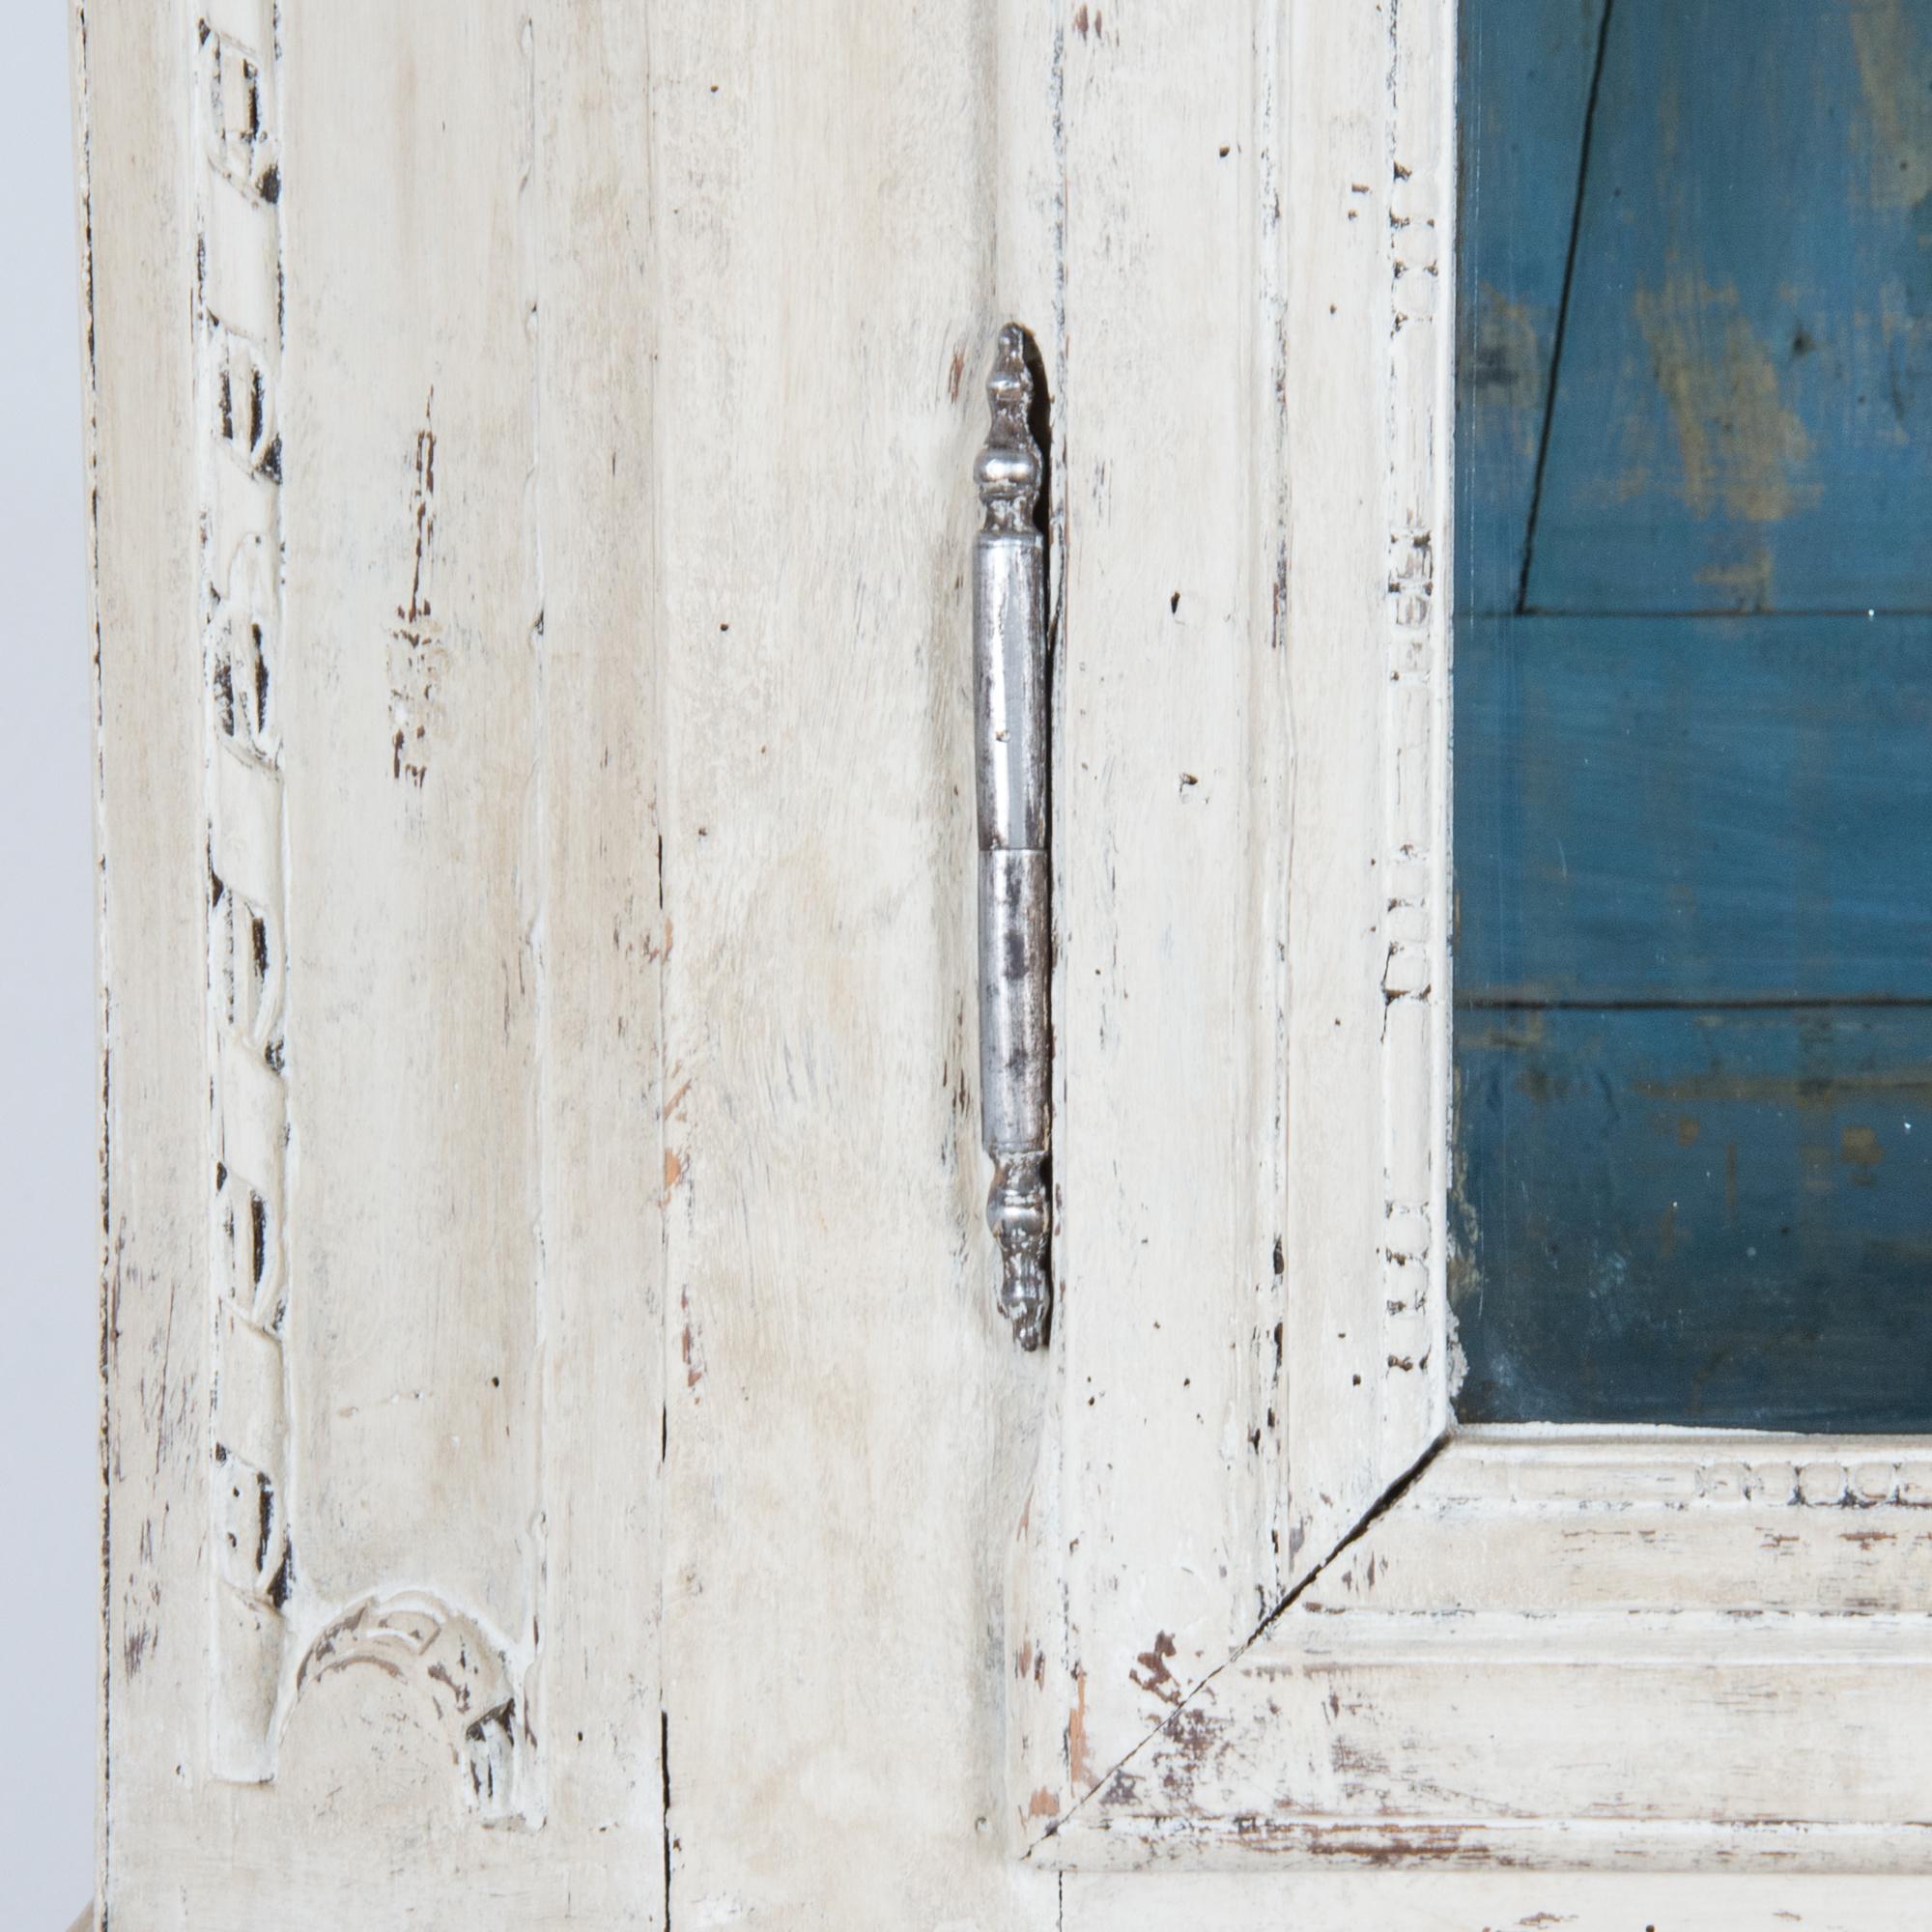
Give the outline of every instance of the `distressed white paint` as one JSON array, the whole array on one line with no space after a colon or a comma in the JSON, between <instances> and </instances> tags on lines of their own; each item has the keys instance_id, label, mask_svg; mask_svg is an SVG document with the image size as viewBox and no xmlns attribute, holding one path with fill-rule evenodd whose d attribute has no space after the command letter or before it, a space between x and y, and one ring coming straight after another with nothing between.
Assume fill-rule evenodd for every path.
<instances>
[{"instance_id":1,"label":"distressed white paint","mask_svg":"<svg viewBox=\"0 0 1932 1932\"><path fill-rule=\"evenodd\" d=\"M1442 1218L1446 1019L1445 611L1447 300L1437 300L1449 206L1448 0L1383 9L1257 5L1206 16L1094 14L1069 39L1065 122L1068 611L1055 820L1064 992L1055 1022L1066 1113L1056 1136L1063 1310L1053 1413L1015 1567L1009 1629L1013 1824L1036 1842L1063 1821L1333 1548L1428 1447L1446 1416Z\"/></svg>"},{"instance_id":2,"label":"distressed white paint","mask_svg":"<svg viewBox=\"0 0 1932 1932\"><path fill-rule=\"evenodd\" d=\"M816 1924L969 1927L1621 1922L1906 1924L1895 1888L1489 1872L1279 1875L1285 1861L1918 1865L1930 1467L1911 1445L1546 1435L1457 1438L1351 1542L1445 1422L1446 543L1450 4L910 8L531 2L85 4L74 16L88 247L100 773L106 1435L102 1895L120 1926ZM1056 664L1056 1332L1045 1362L1018 1357L994 1314L975 1104L967 552L984 355L1007 316L1035 330L1051 392ZM265 374L282 481L248 527L249 593L276 623L273 721L237 757L210 718L206 620L236 601L196 238ZM294 1564L259 1662L226 1642L213 1453L233 1416L275 1468ZM254 1160L279 1194L285 1294L237 1320L213 1163L251 1094ZM279 916L267 951L287 1047L210 991L209 854ZM258 52L278 175L272 202L208 109L202 20ZM1208 1862L1244 1871L1176 1883L1082 1867Z\"/></svg>"},{"instance_id":3,"label":"distressed white paint","mask_svg":"<svg viewBox=\"0 0 1932 1932\"><path fill-rule=\"evenodd\" d=\"M648 178L639 37L587 10L252 8L77 9L74 35L89 248L105 1011L107 1499L102 1893L116 1924L466 1923L498 1909L516 1922L656 1923L664 1903L657 1608L663 1310L657 1193L636 1167L657 1135L659 900L649 816L657 755L653 653L639 646L652 498L647 253L621 245ZM204 696L202 548L225 570L233 483L263 467L229 461L207 311L254 343L281 469L275 520L248 525L255 618L271 610L270 719L239 760ZM292 1575L277 1659L248 1679L207 1610L227 1583L205 1471L233 1416L270 1443L283 1411ZM258 1135L257 1168L282 1162L287 1320L221 1321L238 1269L210 1256L226 1224L207 1151L211 1069L222 1129L266 1073L281 1080L287 1134ZM257 903L284 894L269 951L287 1050L269 1056L247 1001L204 1025L210 862ZM278 186L230 207L236 127L272 129ZM254 107L206 106L211 42L243 48L261 82ZM258 1697L254 1755L236 1748L237 1681ZM237 1345L259 1331L287 1350L285 1376ZM249 812L267 774L278 810Z\"/></svg>"},{"instance_id":4,"label":"distressed white paint","mask_svg":"<svg viewBox=\"0 0 1932 1932\"><path fill-rule=\"evenodd\" d=\"M1067 43L1064 346L1068 591L1058 792L1063 1317L1043 1455L1015 1548L1009 1619L1009 1828L1034 1858L1062 1867L1389 1863L1922 1870L1932 1866L1917 1711L1932 1651L1924 1606L1926 1466L1911 1443L1523 1433L1445 1438L1452 1375L1444 1291L1448 1113L1447 582L1453 4L1408 0L1398 6L1262 8L1212 19L1094 13ZM1285 1171L1269 1179L1283 1134L1254 1100L1286 1091ZM1279 1321L1278 1374L1253 1374L1253 1356ZM1260 596L1286 543L1278 627ZM1173 782L1217 763L1240 783ZM1279 1277L1256 1264L1278 1235ZM1229 167L1223 195L1196 158Z\"/></svg>"},{"instance_id":5,"label":"distressed white paint","mask_svg":"<svg viewBox=\"0 0 1932 1932\"><path fill-rule=\"evenodd\" d=\"M272 86L279 266L260 248L283 463L267 584L278 599L272 812L245 855L275 868L286 899L286 1139L287 1375L222 1370L220 1408L284 1424L293 1577L272 1663L251 1677L254 1754L221 1750L234 1662L211 1637L213 1313L234 1272L213 1266L206 879L209 819L229 802L204 698L200 535L214 447L192 303L207 185L197 12L93 1L74 20L90 234L105 975L108 1480L102 1891L116 1926L644 1925L733 1919L1045 1927L1059 1889L1000 1843L1000 1585L1040 1387L991 1312L974 1116L970 666L963 576L993 303L995 42L971 13L910 10L855 37L837 7L373 6L284 0L271 21L222 18Z\"/></svg>"},{"instance_id":6,"label":"distressed white paint","mask_svg":"<svg viewBox=\"0 0 1932 1932\"><path fill-rule=\"evenodd\" d=\"M1463 1863L1924 1871L1932 1861L1924 1813L1918 1702L1932 1685L1932 1468L1922 1441L1656 1432L1629 1438L1579 1431L1462 1434L1280 1616L1122 1766L1051 1844L1051 1855L1083 1865L1170 1860L1239 1863L1265 1852L1345 1865L1406 1857Z\"/></svg>"}]
</instances>

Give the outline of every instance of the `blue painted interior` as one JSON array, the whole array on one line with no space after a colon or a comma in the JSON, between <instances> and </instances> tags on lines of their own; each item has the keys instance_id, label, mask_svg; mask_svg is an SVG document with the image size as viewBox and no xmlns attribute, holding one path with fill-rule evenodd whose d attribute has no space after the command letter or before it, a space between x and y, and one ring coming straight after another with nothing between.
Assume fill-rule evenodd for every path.
<instances>
[{"instance_id":1,"label":"blue painted interior","mask_svg":"<svg viewBox=\"0 0 1932 1932\"><path fill-rule=\"evenodd\" d=\"M1464 1420L1637 1420L1764 1427L1932 1429L1932 521L1925 465L1932 379L1932 0L1759 0L1747 9L1667 0L1463 0L1455 735L1457 1169L1452 1298L1467 1372L1456 1404Z\"/></svg>"}]
</instances>

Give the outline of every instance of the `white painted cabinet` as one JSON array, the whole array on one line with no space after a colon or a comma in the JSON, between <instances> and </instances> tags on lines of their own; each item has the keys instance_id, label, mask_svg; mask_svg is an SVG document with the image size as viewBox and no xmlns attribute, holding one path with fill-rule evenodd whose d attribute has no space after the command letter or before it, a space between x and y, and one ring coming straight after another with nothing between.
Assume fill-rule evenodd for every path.
<instances>
[{"instance_id":1,"label":"white painted cabinet","mask_svg":"<svg viewBox=\"0 0 1932 1932\"><path fill-rule=\"evenodd\" d=\"M453 0L88 0L73 13L86 298L99 754L104 1458L101 1902L117 1930L757 1925L1027 1932L1293 1926L1917 1927L1928 1904L1928 1452L1903 1441L1446 1432L1447 544L1452 0L923 7ZM1055 1324L1046 1350L1023 1355L997 1315L978 1113L971 551L992 336L1010 318L1033 331L1051 399Z\"/></svg>"}]
</instances>

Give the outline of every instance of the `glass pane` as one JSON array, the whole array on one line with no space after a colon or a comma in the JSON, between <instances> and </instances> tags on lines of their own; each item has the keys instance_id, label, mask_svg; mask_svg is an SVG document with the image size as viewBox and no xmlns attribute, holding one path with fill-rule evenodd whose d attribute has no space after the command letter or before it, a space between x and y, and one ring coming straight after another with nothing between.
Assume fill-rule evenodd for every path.
<instances>
[{"instance_id":1,"label":"glass pane","mask_svg":"<svg viewBox=\"0 0 1932 1932\"><path fill-rule=\"evenodd\" d=\"M1747 9L1666 0L1463 0L1455 744L1457 911L1455 1312L1465 1369L1456 1406L1463 1420L1625 1420L1809 1429L1932 1428L1932 0L1762 0Z\"/></svg>"}]
</instances>

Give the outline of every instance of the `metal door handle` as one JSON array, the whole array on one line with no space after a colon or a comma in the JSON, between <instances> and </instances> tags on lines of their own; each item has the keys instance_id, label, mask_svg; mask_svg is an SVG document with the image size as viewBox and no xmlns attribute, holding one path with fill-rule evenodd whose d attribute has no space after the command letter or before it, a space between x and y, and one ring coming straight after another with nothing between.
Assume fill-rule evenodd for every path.
<instances>
[{"instance_id":1,"label":"metal door handle","mask_svg":"<svg viewBox=\"0 0 1932 1932\"><path fill-rule=\"evenodd\" d=\"M1037 1350L1046 1339L1050 1312L1048 1159L1050 1136L1050 889L1043 537L1033 522L1043 468L1027 421L1033 394L1022 329L1010 324L1001 329L987 387L991 425L975 471L985 518L974 550L974 626L979 844L979 952L982 1136L994 1167L986 1215L1002 1255L999 1303L1022 1348Z\"/></svg>"}]
</instances>

